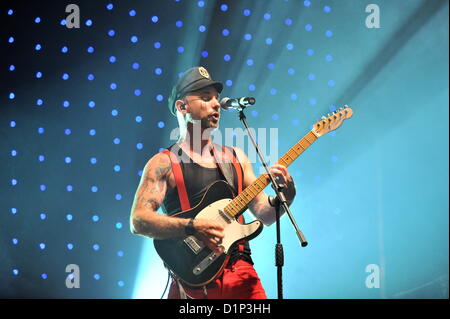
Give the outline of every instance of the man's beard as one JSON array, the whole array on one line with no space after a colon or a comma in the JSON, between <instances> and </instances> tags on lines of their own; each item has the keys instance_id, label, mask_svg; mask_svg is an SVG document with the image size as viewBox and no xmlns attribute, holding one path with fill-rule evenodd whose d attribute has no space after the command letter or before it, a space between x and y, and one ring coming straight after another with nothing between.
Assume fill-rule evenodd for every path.
<instances>
[{"instance_id":1,"label":"man's beard","mask_svg":"<svg viewBox=\"0 0 450 319\"><path fill-rule=\"evenodd\" d=\"M209 130L212 132L219 128L219 122L220 120L214 123L214 122L210 116L200 119L201 120L193 119L189 113L187 120L188 123L192 123L193 127L195 130L200 128L200 131Z\"/></svg>"},{"instance_id":2,"label":"man's beard","mask_svg":"<svg viewBox=\"0 0 450 319\"><path fill-rule=\"evenodd\" d=\"M215 130L216 129L219 127L219 121L215 122L212 118L208 116L207 118L202 119L201 123L202 127L202 128L206 129L210 128Z\"/></svg>"}]
</instances>

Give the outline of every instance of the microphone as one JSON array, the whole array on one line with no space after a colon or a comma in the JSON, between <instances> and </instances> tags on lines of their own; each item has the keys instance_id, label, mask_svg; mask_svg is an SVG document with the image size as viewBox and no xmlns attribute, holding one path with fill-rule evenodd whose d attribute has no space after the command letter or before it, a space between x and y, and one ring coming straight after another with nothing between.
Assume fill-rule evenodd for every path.
<instances>
[{"instance_id":1,"label":"microphone","mask_svg":"<svg viewBox=\"0 0 450 319\"><path fill-rule=\"evenodd\" d=\"M224 97L220 102L221 107L226 110L231 109L242 109L250 105L254 105L256 101L255 98L251 97L232 98Z\"/></svg>"}]
</instances>

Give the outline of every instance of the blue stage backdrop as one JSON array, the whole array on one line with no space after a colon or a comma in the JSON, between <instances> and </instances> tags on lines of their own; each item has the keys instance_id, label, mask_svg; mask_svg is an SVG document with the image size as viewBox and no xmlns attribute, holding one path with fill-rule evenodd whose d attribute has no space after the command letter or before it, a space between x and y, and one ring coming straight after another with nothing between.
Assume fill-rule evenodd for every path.
<instances>
[{"instance_id":1,"label":"blue stage backdrop","mask_svg":"<svg viewBox=\"0 0 450 319\"><path fill-rule=\"evenodd\" d=\"M448 298L448 208L448 121L448 1L392 0L263 0L259 1L203 0L127 1L100 0L96 1L76 0L77 10L65 12L70 2L26 1L3 1L0 7L0 78L0 297L39 298L160 298L168 276L149 239L130 234L129 225L130 210L144 165L155 153L175 142L170 136L177 123L166 107L172 85L183 70L198 65L206 67L214 79L224 82L223 96L254 96L257 103L246 111L249 123L256 131L271 164L306 134L321 117L347 104L355 113L339 129L320 138L289 169L297 184L297 196L291 210L310 244L302 249L287 216L281 218L282 238L285 254L284 291L287 298ZM277 288L274 261L275 227L267 227L251 244L255 265L269 298L276 298ZM242 129L236 112L224 112L219 131L226 138L226 129ZM66 21L67 16L79 12L80 27L69 28L76 19ZM262 174L260 162L252 163L257 175ZM252 152L246 141L245 152Z\"/></svg>"}]
</instances>

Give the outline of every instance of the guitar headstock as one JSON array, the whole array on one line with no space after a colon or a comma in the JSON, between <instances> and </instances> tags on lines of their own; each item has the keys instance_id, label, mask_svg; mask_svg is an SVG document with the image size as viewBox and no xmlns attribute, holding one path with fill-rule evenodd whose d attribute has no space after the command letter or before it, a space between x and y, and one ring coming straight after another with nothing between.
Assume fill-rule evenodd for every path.
<instances>
[{"instance_id":1,"label":"guitar headstock","mask_svg":"<svg viewBox=\"0 0 450 319\"><path fill-rule=\"evenodd\" d=\"M314 132L317 137L319 137L338 128L342 123L346 119L350 118L353 114L352 109L346 105L345 106L335 111L328 115L328 117L323 116L321 120L314 124L312 131Z\"/></svg>"}]
</instances>

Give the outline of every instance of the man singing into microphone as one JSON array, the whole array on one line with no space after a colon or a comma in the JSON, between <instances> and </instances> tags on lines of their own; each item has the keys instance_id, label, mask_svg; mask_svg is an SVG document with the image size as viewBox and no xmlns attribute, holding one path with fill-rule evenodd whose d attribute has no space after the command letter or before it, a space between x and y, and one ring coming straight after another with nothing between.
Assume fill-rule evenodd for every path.
<instances>
[{"instance_id":1,"label":"man singing into microphone","mask_svg":"<svg viewBox=\"0 0 450 319\"><path fill-rule=\"evenodd\" d=\"M202 67L193 67L184 72L173 88L168 105L171 112L178 119L180 134L178 141L166 150L153 156L146 164L135 197L131 211L130 226L132 233L156 239L181 238L194 235L210 249L220 254L222 250L221 244L227 230L218 222L204 218L192 219L171 216L197 205L211 184L218 180L228 181L235 195L242 189L253 183L256 179L252 166L243 150L236 147L221 147L212 143L211 132L219 127L221 112L219 97L224 84L212 80L207 70ZM254 268L248 241L240 241L227 252L230 257L219 275L203 286L191 286L174 276L169 291L168 299L191 298L261 299L267 297ZM266 225L270 225L275 222L275 211L268 201L267 195L261 192L250 203L249 208L251 213ZM271 173L285 186L284 193L290 206L295 196L295 189L292 178L284 166L276 164L270 167ZM218 164L218 158L228 158L235 161ZM156 212L161 207L165 215Z\"/></svg>"}]
</instances>

